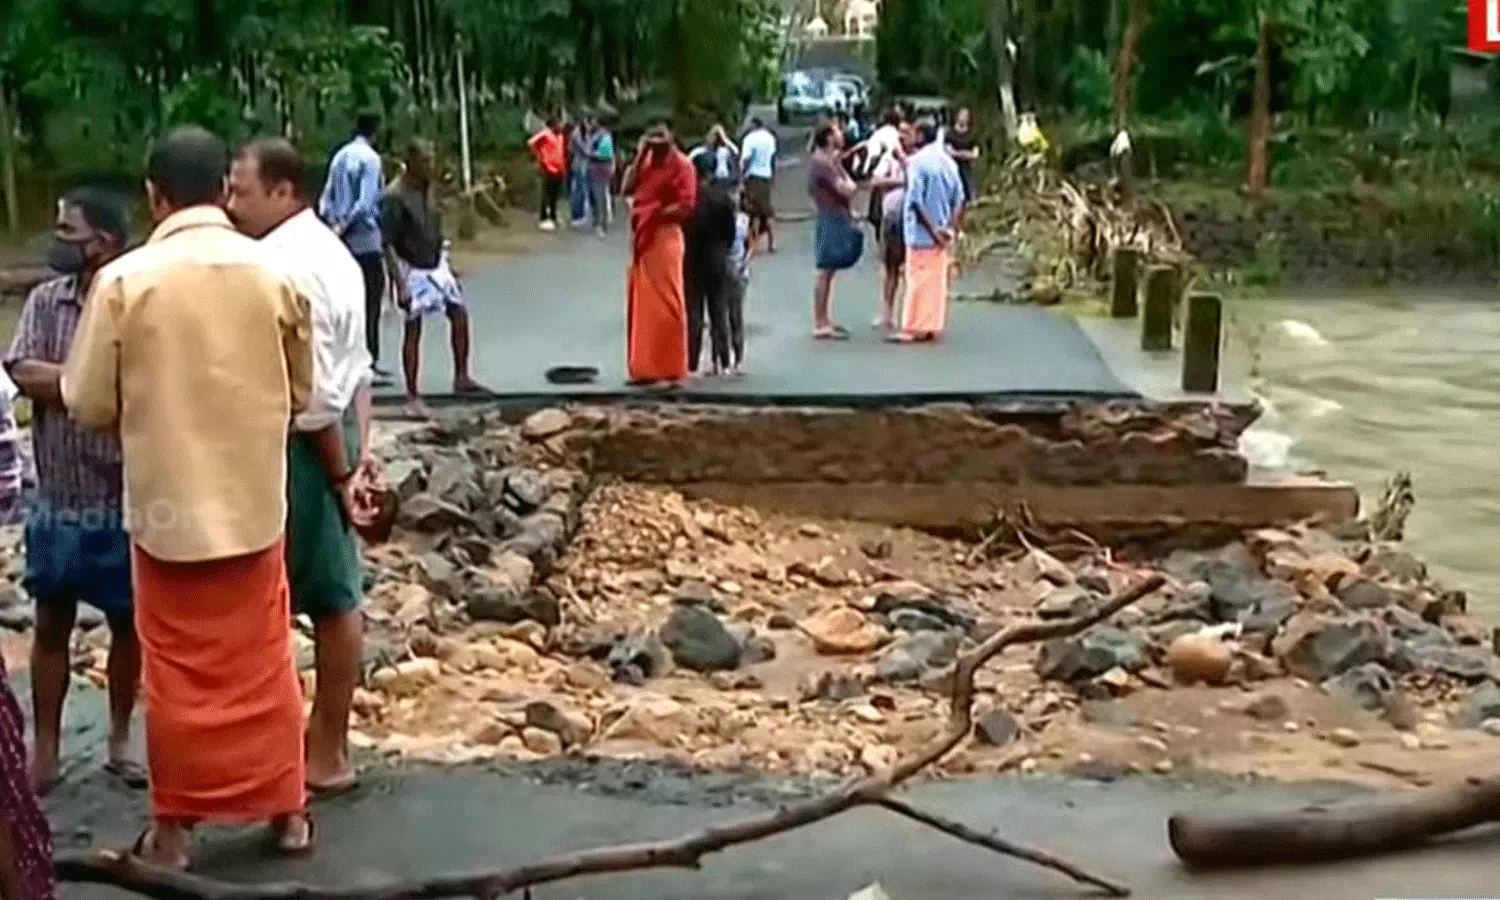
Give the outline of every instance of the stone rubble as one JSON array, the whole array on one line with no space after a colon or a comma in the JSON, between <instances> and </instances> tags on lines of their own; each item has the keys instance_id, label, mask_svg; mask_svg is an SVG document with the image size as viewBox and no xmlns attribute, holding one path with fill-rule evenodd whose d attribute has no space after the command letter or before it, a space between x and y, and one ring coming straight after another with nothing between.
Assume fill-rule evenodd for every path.
<instances>
[{"instance_id":1,"label":"stone rubble","mask_svg":"<svg viewBox=\"0 0 1500 900\"><path fill-rule=\"evenodd\" d=\"M944 773L1072 771L1098 778L1196 768L1259 776L1423 783L1494 753L1500 728L1500 687L1493 632L1467 613L1465 596L1432 583L1421 563L1396 547L1310 528L1256 531L1221 549L1123 561L1101 551L1071 556L1040 549L971 563L971 544L859 522L813 522L688 499L668 488L591 477L572 440L578 431L598 427L603 412L548 409L510 426L491 413L408 431L383 447L388 476L404 497L396 539L367 551L365 684L356 697L355 745L389 755L454 762L497 757L536 760L564 755L670 758L709 770L750 766L770 772L845 775L888 768L942 731L955 656L1009 624L1076 616L1149 569L1168 575L1167 587L1083 635L1008 652L978 673L975 739L941 766ZM0 599L0 627L23 632L32 624L19 582L18 535L11 535ZM101 685L107 631L90 619L80 631L81 671ZM296 640L305 684L315 690L304 622Z\"/></svg>"}]
</instances>

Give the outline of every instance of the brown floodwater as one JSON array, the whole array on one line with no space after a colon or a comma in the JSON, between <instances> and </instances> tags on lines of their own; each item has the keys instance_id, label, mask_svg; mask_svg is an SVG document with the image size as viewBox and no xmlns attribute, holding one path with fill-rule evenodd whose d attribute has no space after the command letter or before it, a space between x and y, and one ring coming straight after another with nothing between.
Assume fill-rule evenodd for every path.
<instances>
[{"instance_id":1,"label":"brown floodwater","mask_svg":"<svg viewBox=\"0 0 1500 900\"><path fill-rule=\"evenodd\" d=\"M1368 504L1376 501L1387 478L1402 468L1412 474L1417 503L1408 524L1407 542L1446 583L1469 591L1472 607L1492 620L1500 618L1500 408L1500 302L1483 292L1406 291L1312 296L1290 293L1271 299L1242 299L1232 308L1231 355L1247 374L1245 386L1266 404L1266 414L1246 437L1245 451L1257 463L1323 471L1359 485Z\"/></svg>"}]
</instances>

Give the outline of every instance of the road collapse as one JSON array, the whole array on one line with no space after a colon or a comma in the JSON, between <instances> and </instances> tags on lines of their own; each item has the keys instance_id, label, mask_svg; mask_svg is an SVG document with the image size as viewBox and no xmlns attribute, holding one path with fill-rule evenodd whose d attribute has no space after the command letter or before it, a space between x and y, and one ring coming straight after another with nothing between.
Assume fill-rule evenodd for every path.
<instances>
[{"instance_id":1,"label":"road collapse","mask_svg":"<svg viewBox=\"0 0 1500 900\"><path fill-rule=\"evenodd\" d=\"M356 698L355 746L376 757L455 764L494 759L663 759L704 771L743 770L854 780L810 810L674 850L691 858L870 802L925 822L884 793L907 778L1062 773L1099 780L1213 773L1272 780L1342 779L1376 787L1443 786L1481 768L1500 733L1500 696L1493 634L1389 536L1400 531L1383 511L1369 521L1214 523L1113 514L1067 523L1040 521L1023 507L992 511L986 523L947 498L1048 479L1052 490L1102 491L1132 477L1144 491L1213 491L1248 476L1232 445L1254 415L1208 403L1175 407L1004 411L949 406L904 411L551 408L512 423L498 412L474 413L385 435L380 451L403 510L394 540L367 551L367 677ZM1208 866L1238 822L1175 820L1173 843L1187 861ZM1254 822L1270 855L1298 856L1289 824ZM1405 830L1407 844L1452 821L1428 815ZM299 633L304 684L315 693L310 638ZM903 517L931 527L937 506L954 513L945 529L901 526ZM1111 890L1121 887L1075 869L1073 876ZM1474 787L1458 789L1472 820L1474 804ZM95 648L93 676L102 683L103 650ZM1323 835L1314 857L1338 854ZM67 871L97 877L99 862ZM813 516L818 508L864 515Z\"/></svg>"}]
</instances>

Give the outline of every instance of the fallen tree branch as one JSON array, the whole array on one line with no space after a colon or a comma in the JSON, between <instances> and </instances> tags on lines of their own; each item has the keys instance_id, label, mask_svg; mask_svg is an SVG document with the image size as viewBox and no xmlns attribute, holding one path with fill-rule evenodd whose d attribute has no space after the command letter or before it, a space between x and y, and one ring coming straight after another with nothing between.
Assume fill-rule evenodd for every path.
<instances>
[{"instance_id":1,"label":"fallen tree branch","mask_svg":"<svg viewBox=\"0 0 1500 900\"><path fill-rule=\"evenodd\" d=\"M991 833L980 832L963 824L913 807L898 799L887 796L878 801L883 808L961 840L1059 872L1081 883L1097 887L1114 897L1129 897L1129 889L1115 882L1090 874L1071 863L1045 851L1016 844Z\"/></svg>"},{"instance_id":2,"label":"fallen tree branch","mask_svg":"<svg viewBox=\"0 0 1500 900\"><path fill-rule=\"evenodd\" d=\"M1169 842L1181 862L1195 869L1234 868L1316 862L1376 855L1420 846L1438 837L1500 820L1500 777L1470 777L1458 783L1393 793L1342 803L1308 806L1294 811L1241 814L1218 813L1173 815L1168 822Z\"/></svg>"},{"instance_id":3,"label":"fallen tree branch","mask_svg":"<svg viewBox=\"0 0 1500 900\"><path fill-rule=\"evenodd\" d=\"M489 900L518 891L579 876L657 868L698 868L706 855L819 822L860 805L884 805L888 791L945 757L971 734L974 680L979 668L1010 646L1069 637L1105 620L1158 589L1165 580L1155 573L1140 579L1089 613L1059 622L1026 622L1000 631L956 660L947 729L923 749L897 762L893 768L853 781L831 793L664 841L600 848L546 858L511 869L350 886L330 887L297 883L235 884L159 867L121 851L91 851L58 855L56 873L65 882L107 884L159 900L445 900L456 896ZM1125 888L1109 885L1117 896L1126 896ZM1111 884L1089 875L1090 884ZM941 830L958 835L944 823Z\"/></svg>"}]
</instances>

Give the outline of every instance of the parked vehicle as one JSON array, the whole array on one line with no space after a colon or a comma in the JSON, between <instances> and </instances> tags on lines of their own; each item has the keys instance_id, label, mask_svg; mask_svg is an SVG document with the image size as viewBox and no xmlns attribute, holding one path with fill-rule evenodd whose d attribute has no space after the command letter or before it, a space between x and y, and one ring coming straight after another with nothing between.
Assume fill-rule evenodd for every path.
<instances>
[{"instance_id":1,"label":"parked vehicle","mask_svg":"<svg viewBox=\"0 0 1500 900\"><path fill-rule=\"evenodd\" d=\"M781 95L778 99L777 110L778 123L785 125L793 121L813 117L828 110L828 102L824 84L816 81L805 73L793 72L782 79Z\"/></svg>"}]
</instances>

